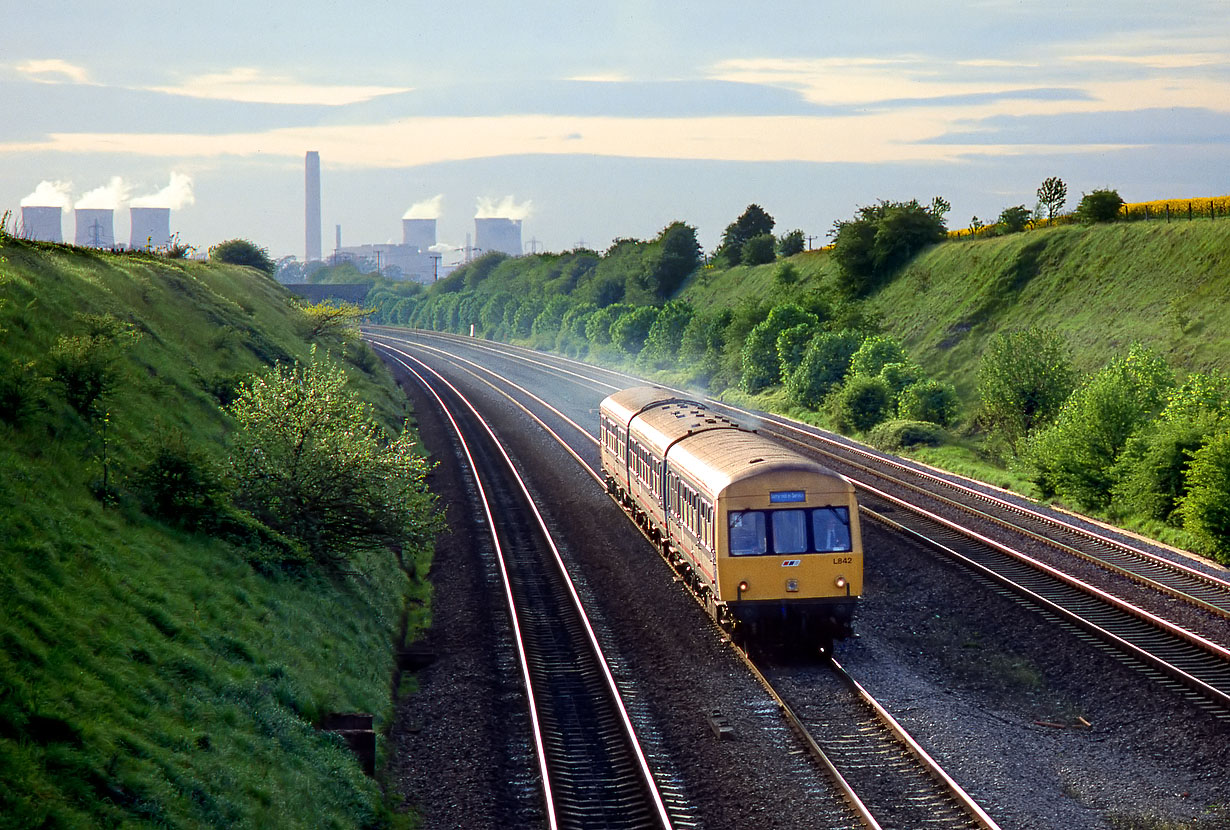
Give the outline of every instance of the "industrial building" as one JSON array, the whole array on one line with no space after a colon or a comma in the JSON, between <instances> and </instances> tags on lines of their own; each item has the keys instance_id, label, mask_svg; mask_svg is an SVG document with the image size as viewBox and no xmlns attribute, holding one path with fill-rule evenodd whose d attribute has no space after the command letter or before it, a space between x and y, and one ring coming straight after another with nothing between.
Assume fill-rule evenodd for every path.
<instances>
[{"instance_id":1,"label":"industrial building","mask_svg":"<svg viewBox=\"0 0 1230 830\"><path fill-rule=\"evenodd\" d=\"M21 236L32 240L59 243L63 242L62 229L62 209L58 206L22 206L22 223Z\"/></svg>"},{"instance_id":2,"label":"industrial building","mask_svg":"<svg viewBox=\"0 0 1230 830\"><path fill-rule=\"evenodd\" d=\"M150 250L168 247L171 241L170 222L170 208L162 207L131 207L131 219L130 250Z\"/></svg>"},{"instance_id":3,"label":"industrial building","mask_svg":"<svg viewBox=\"0 0 1230 830\"><path fill-rule=\"evenodd\" d=\"M115 248L113 210L108 208L76 208L75 213L76 230L75 243L80 246L100 248Z\"/></svg>"},{"instance_id":4,"label":"industrial building","mask_svg":"<svg viewBox=\"0 0 1230 830\"><path fill-rule=\"evenodd\" d=\"M482 253L496 251L505 253L511 256L519 256L523 253L522 242L522 223L521 219L496 218L475 218L475 247Z\"/></svg>"},{"instance_id":5,"label":"industrial building","mask_svg":"<svg viewBox=\"0 0 1230 830\"><path fill-rule=\"evenodd\" d=\"M365 271L377 270L386 276L428 284L441 276L441 256L430 249L436 244L436 219L403 219L403 243L369 244L347 247L342 247L339 227L336 249L332 258L334 263L353 262Z\"/></svg>"}]
</instances>

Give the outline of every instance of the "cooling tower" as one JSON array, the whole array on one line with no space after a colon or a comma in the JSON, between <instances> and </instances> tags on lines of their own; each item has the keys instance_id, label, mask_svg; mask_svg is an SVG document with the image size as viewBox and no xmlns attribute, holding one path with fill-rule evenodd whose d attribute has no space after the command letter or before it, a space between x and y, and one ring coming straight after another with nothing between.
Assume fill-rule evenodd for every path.
<instances>
[{"instance_id":1,"label":"cooling tower","mask_svg":"<svg viewBox=\"0 0 1230 830\"><path fill-rule=\"evenodd\" d=\"M414 247L425 254L436 242L436 219L403 219L403 245Z\"/></svg>"},{"instance_id":2,"label":"cooling tower","mask_svg":"<svg viewBox=\"0 0 1230 830\"><path fill-rule=\"evenodd\" d=\"M170 208L153 208L131 207L131 227L130 250L149 250L168 247L171 239L169 224Z\"/></svg>"},{"instance_id":3,"label":"cooling tower","mask_svg":"<svg viewBox=\"0 0 1230 830\"><path fill-rule=\"evenodd\" d=\"M76 231L75 243L80 246L103 248L113 248L115 244L113 230L113 209L89 209L77 208L75 212Z\"/></svg>"},{"instance_id":4,"label":"cooling tower","mask_svg":"<svg viewBox=\"0 0 1230 830\"><path fill-rule=\"evenodd\" d=\"M476 238L475 246L482 253L500 251L513 256L520 256L522 252L521 230L522 220L502 218L475 218Z\"/></svg>"},{"instance_id":5,"label":"cooling tower","mask_svg":"<svg viewBox=\"0 0 1230 830\"><path fill-rule=\"evenodd\" d=\"M22 206L22 235L26 238L34 240L59 243L63 241L61 226L61 208L57 206Z\"/></svg>"},{"instance_id":6,"label":"cooling tower","mask_svg":"<svg viewBox=\"0 0 1230 830\"><path fill-rule=\"evenodd\" d=\"M321 216L320 160L318 151L307 151L305 162L305 228L306 232L305 261L318 261L322 259L321 242L322 227Z\"/></svg>"}]
</instances>

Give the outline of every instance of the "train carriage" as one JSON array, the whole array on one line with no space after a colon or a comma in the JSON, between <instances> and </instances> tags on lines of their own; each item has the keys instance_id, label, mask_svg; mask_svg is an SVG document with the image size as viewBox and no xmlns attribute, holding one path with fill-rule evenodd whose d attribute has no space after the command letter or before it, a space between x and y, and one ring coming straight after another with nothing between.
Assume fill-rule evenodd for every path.
<instances>
[{"instance_id":1,"label":"train carriage","mask_svg":"<svg viewBox=\"0 0 1230 830\"><path fill-rule=\"evenodd\" d=\"M715 617L742 635L831 649L832 641L849 635L856 602L862 590L862 552L854 490L846 478L696 402L655 387L636 387L610 395L600 407L602 465L610 494L625 508L687 578Z\"/></svg>"}]
</instances>

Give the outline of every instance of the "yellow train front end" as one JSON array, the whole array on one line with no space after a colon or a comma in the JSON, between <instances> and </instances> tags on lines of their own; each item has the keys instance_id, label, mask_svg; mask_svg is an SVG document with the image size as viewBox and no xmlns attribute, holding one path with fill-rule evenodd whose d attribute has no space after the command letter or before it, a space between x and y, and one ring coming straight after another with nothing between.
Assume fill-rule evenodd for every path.
<instances>
[{"instance_id":1,"label":"yellow train front end","mask_svg":"<svg viewBox=\"0 0 1230 830\"><path fill-rule=\"evenodd\" d=\"M863 554L857 507L852 486L846 479L830 472L788 464L765 464L771 469L730 482L718 498L717 597L738 632L758 641L778 641L788 645L818 648L829 653L834 641L850 636L856 605L863 588Z\"/></svg>"}]
</instances>

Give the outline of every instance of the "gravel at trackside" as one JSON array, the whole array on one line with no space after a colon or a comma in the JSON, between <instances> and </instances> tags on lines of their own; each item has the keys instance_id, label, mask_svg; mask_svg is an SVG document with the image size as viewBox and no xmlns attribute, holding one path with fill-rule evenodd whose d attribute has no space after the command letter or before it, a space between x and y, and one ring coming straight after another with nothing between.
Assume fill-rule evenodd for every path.
<instances>
[{"instance_id":1,"label":"gravel at trackside","mask_svg":"<svg viewBox=\"0 0 1230 830\"><path fill-rule=\"evenodd\" d=\"M1230 827L1230 812L1205 813L1212 804L1230 805L1230 726L1118 662L1115 658L954 568L865 521L866 593L856 625L860 637L838 647L838 657L981 803L1005 829L1157 827L1135 821L1151 815L1187 820L1206 815L1191 828ZM668 569L594 482L548 439L532 431L513 440L512 452L529 474L539 504L568 531L564 552L576 568L583 597L596 600L598 632L632 693L629 706L652 727L648 742L670 779L686 792L698 827L842 827L822 777L797 750L771 703L725 648L701 610L672 579ZM448 504L452 533L441 543L432 571L434 624L427 639L439 652L437 663L417 673L418 691L402 700L391 738L389 772L401 794L421 812L428 828L524 826L535 822L532 763L521 729L525 710L496 645L507 625L494 601L479 528L465 510L466 482L451 471L458 459L431 402L415 395L423 439L442 464L432 481ZM705 715L720 711L735 726L736 740L718 742ZM526 430L524 416L491 399L512 430Z\"/></svg>"}]
</instances>

